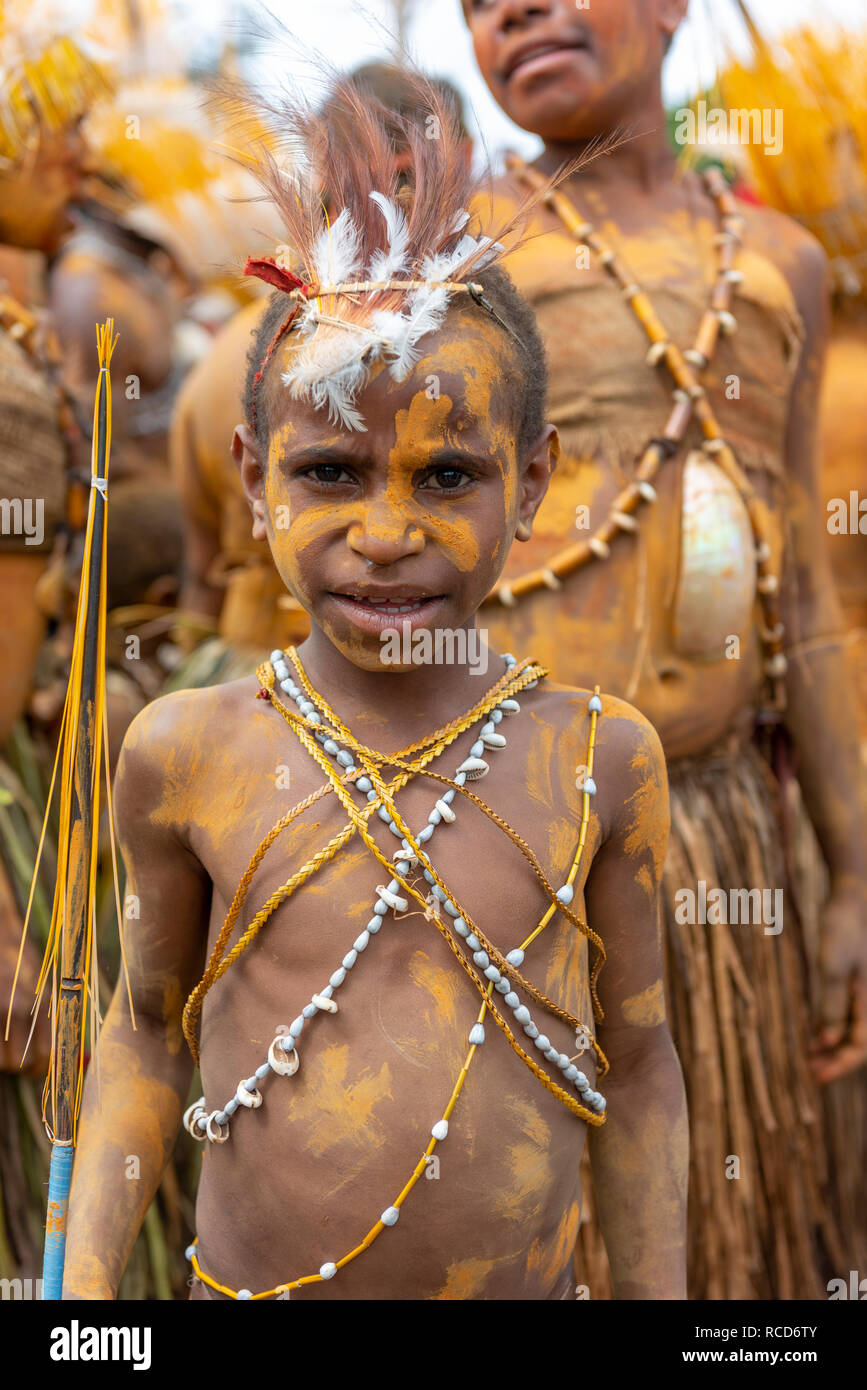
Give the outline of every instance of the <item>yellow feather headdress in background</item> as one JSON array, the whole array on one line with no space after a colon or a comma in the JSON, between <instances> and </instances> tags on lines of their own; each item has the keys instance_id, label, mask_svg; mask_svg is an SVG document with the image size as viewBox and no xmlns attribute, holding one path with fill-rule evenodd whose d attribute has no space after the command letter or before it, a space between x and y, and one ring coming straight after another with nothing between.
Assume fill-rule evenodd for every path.
<instances>
[{"instance_id":1,"label":"yellow feather headdress in background","mask_svg":"<svg viewBox=\"0 0 867 1390\"><path fill-rule=\"evenodd\" d=\"M764 202L796 218L820 241L829 257L838 290L852 294L867 292L867 28L862 32L824 32L806 26L771 43L753 32L753 58L747 63L734 62L720 77L723 100L729 109L780 108L784 114L782 152L772 155L757 144L745 145L746 175Z\"/></svg>"},{"instance_id":2,"label":"yellow feather headdress in background","mask_svg":"<svg viewBox=\"0 0 867 1390\"><path fill-rule=\"evenodd\" d=\"M61 15L55 14L49 6L28 0L12 11L6 0L0 0L0 165L14 165L22 159L42 131L58 130L78 119L96 101L110 94L112 83L107 65L97 59L87 39L71 37Z\"/></svg>"}]
</instances>

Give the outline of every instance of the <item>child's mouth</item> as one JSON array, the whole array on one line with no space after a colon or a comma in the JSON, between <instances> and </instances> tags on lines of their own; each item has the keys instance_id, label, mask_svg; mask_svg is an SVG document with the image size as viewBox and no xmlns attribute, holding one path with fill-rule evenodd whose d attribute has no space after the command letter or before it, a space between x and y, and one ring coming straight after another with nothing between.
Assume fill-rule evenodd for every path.
<instances>
[{"instance_id":1,"label":"child's mouth","mask_svg":"<svg viewBox=\"0 0 867 1390\"><path fill-rule=\"evenodd\" d=\"M445 599L445 595L428 595L405 592L377 597L359 594L330 592L328 597L337 603L354 626L377 636L388 629L400 629L406 624L412 629L430 626Z\"/></svg>"}]
</instances>

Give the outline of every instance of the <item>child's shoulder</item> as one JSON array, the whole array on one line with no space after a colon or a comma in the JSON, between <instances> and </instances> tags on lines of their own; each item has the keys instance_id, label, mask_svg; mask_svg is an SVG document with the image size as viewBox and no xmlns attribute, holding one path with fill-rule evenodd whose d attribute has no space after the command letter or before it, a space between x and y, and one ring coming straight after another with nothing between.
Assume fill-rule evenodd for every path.
<instances>
[{"instance_id":1,"label":"child's shoulder","mask_svg":"<svg viewBox=\"0 0 867 1390\"><path fill-rule=\"evenodd\" d=\"M737 210L745 224L743 248L756 250L767 257L786 277L798 297L804 289L822 288L830 272L827 256L818 240L792 217L774 208L742 199L737 199Z\"/></svg>"},{"instance_id":2,"label":"child's shoulder","mask_svg":"<svg viewBox=\"0 0 867 1390\"><path fill-rule=\"evenodd\" d=\"M626 701L600 690L597 697L593 691L565 686L546 681L537 706L538 716L554 725L578 752L589 742L592 713L596 713L594 737L595 765L601 769L603 762L608 776L619 791L628 795L631 788L650 779L664 785L666 780L665 757L657 730L640 711Z\"/></svg>"},{"instance_id":3,"label":"child's shoulder","mask_svg":"<svg viewBox=\"0 0 867 1390\"><path fill-rule=\"evenodd\" d=\"M257 686L256 677L250 676L220 685L179 690L161 696L149 703L133 720L124 737L118 774L123 779L134 773L137 778L161 780L183 777L207 759L208 751L218 745L223 749L235 730L239 735L248 722Z\"/></svg>"}]
</instances>

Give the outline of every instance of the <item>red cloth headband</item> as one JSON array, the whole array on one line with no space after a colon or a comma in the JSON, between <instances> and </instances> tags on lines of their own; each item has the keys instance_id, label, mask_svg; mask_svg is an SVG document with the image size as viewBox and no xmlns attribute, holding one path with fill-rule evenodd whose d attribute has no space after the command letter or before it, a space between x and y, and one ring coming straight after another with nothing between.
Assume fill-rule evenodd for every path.
<instances>
[{"instance_id":1,"label":"red cloth headband","mask_svg":"<svg viewBox=\"0 0 867 1390\"><path fill-rule=\"evenodd\" d=\"M292 272L280 267L272 257L262 258L248 258L244 267L243 275L258 278L287 294L299 291L306 297L310 297L310 287ZM293 308L277 330L267 348L260 367L253 377L250 404L251 423L254 433L258 434L258 392L271 358L278 344L292 324L299 310L300 306L296 298Z\"/></svg>"},{"instance_id":2,"label":"red cloth headband","mask_svg":"<svg viewBox=\"0 0 867 1390\"><path fill-rule=\"evenodd\" d=\"M305 282L291 272L278 265L272 257L264 258L248 258L244 267L243 275L258 278L287 294L295 290L301 290L308 298L310 288Z\"/></svg>"}]
</instances>

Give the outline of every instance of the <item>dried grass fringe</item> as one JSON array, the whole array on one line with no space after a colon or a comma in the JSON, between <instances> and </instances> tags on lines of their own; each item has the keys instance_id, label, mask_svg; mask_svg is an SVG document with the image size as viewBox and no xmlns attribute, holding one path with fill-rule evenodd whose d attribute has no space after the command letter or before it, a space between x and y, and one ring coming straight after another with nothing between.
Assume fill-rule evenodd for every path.
<instances>
[{"instance_id":1,"label":"dried grass fringe","mask_svg":"<svg viewBox=\"0 0 867 1390\"><path fill-rule=\"evenodd\" d=\"M867 1211L864 1155L867 1150L867 1079L863 1071L822 1091L813 1084L805 1057L810 1034L809 981L814 981L819 912L827 888L824 868L796 781L781 788L758 750L750 746L737 757L708 758L671 767L672 837L664 875L667 998L672 1031L684 1071L691 1128L688 1255L689 1299L825 1299L828 1280L867 1267ZM761 926L681 925L674 920L674 895L679 888L694 887L702 879L709 887L782 887L784 892L783 931L766 936ZM575 1274L595 1298L613 1296L604 1248L593 1218L591 1197L579 1235ZM727 1157L740 1159L740 1178L726 1178ZM591 1177L585 1163L584 1189L587 1194ZM784 861L782 824L789 849Z\"/></svg>"}]
</instances>

